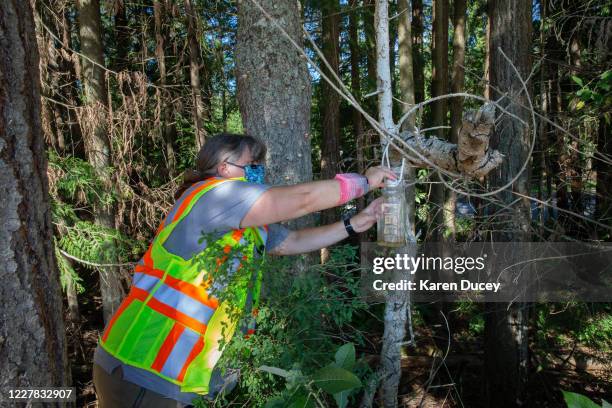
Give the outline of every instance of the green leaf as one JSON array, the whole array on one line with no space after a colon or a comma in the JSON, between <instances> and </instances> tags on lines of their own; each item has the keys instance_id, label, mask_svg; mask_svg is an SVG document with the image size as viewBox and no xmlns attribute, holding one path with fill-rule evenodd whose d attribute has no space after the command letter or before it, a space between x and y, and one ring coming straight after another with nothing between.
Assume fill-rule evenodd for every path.
<instances>
[{"instance_id":1,"label":"green leaf","mask_svg":"<svg viewBox=\"0 0 612 408\"><path fill-rule=\"evenodd\" d=\"M311 399L309 394L301 393L294 395L290 400L288 405L287 408L307 408L314 407L313 399L312 398Z\"/></svg>"},{"instance_id":2,"label":"green leaf","mask_svg":"<svg viewBox=\"0 0 612 408\"><path fill-rule=\"evenodd\" d=\"M258 369L272 374L286 378L291 374L287 371L276 367L272 367L263 365L258 368Z\"/></svg>"},{"instance_id":3,"label":"green leaf","mask_svg":"<svg viewBox=\"0 0 612 408\"><path fill-rule=\"evenodd\" d=\"M342 368L331 365L324 367L313 374L311 378L316 386L329 393L334 394L357 387L361 387L361 382L354 374Z\"/></svg>"},{"instance_id":4,"label":"green leaf","mask_svg":"<svg viewBox=\"0 0 612 408\"><path fill-rule=\"evenodd\" d=\"M350 393L350 390L346 390L341 392L333 394L336 403L339 408L346 408L346 407L348 403L348 397Z\"/></svg>"},{"instance_id":5,"label":"green leaf","mask_svg":"<svg viewBox=\"0 0 612 408\"><path fill-rule=\"evenodd\" d=\"M285 406L285 401L283 397L277 396L278 397L274 397L266 402L264 408L284 408Z\"/></svg>"},{"instance_id":6,"label":"green leaf","mask_svg":"<svg viewBox=\"0 0 612 408\"><path fill-rule=\"evenodd\" d=\"M587 397L583 395L576 393L566 391L562 391L564 398L568 408L600 408L599 406Z\"/></svg>"},{"instance_id":7,"label":"green leaf","mask_svg":"<svg viewBox=\"0 0 612 408\"><path fill-rule=\"evenodd\" d=\"M347 343L340 347L335 354L335 361L337 366L345 369L352 372L355 362L355 349L353 343Z\"/></svg>"},{"instance_id":8,"label":"green leaf","mask_svg":"<svg viewBox=\"0 0 612 408\"><path fill-rule=\"evenodd\" d=\"M574 75L573 77L572 75L572 80L578 84L578 85L582 87L583 85L584 87L583 81L582 79Z\"/></svg>"}]
</instances>

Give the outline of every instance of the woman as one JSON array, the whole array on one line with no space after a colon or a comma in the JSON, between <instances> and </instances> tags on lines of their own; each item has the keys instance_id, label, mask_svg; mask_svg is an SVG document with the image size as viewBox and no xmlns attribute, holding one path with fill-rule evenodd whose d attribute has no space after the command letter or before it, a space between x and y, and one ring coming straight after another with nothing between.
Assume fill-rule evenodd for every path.
<instances>
[{"instance_id":1,"label":"woman","mask_svg":"<svg viewBox=\"0 0 612 408\"><path fill-rule=\"evenodd\" d=\"M277 223L340 205L383 185L386 177L395 178L393 172L380 168L367 169L365 176L354 174L339 174L332 180L310 182L289 186L270 186L263 184L265 145L254 137L231 134L220 134L209 139L198 154L196 170L186 173L184 183L176 193L177 201L160 226L148 250L136 266L131 290L105 328L94 357L94 383L101 407L183 407L200 395L210 399L232 387L237 381L237 372L222 376L215 366L221 354L220 340L228 341L235 331L237 324L231 313L238 309L256 315L261 279L261 270L249 275L250 285L230 285L226 279L215 279L196 260L209 257L219 264L228 264L230 273L236 273L246 260L259 258L265 249L268 254L285 255L305 253L329 246L353 234L368 230L376 221L381 201L376 200L361 212L351 218L328 225L291 232ZM232 290L231 300L219 299L217 294ZM224 257L220 257L212 248L223 248ZM247 336L254 330L252 326L245 329Z\"/></svg>"}]
</instances>

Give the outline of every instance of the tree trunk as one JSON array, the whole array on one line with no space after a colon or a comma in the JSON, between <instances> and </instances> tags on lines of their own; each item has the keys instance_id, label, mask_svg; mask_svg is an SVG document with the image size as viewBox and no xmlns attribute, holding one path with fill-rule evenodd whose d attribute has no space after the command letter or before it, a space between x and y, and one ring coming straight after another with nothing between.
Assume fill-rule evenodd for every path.
<instances>
[{"instance_id":1,"label":"tree trunk","mask_svg":"<svg viewBox=\"0 0 612 408\"><path fill-rule=\"evenodd\" d=\"M321 170L321 179L330 179L340 172L339 162L340 140L340 96L326 81L322 80L321 85L322 123ZM322 3L321 11L322 41L322 52L333 73L339 76L339 64L340 6L337 0L330 0ZM321 212L321 224L326 225L337 221L338 215L335 207ZM329 248L321 248L321 262L326 262L329 257ZM331 79L332 75L322 62L322 69Z\"/></svg>"},{"instance_id":2,"label":"tree trunk","mask_svg":"<svg viewBox=\"0 0 612 408\"><path fill-rule=\"evenodd\" d=\"M453 4L454 10L453 25L454 25L453 48L453 64L451 78L451 92L456 93L462 92L464 87L465 40L466 10L466 0L454 0ZM457 144L463 113L463 98L454 98L450 100L451 124L450 141ZM455 211L457 199L457 194L453 191L446 191L445 204L445 225L450 233L449 240L455 240L456 229L455 222Z\"/></svg>"},{"instance_id":3,"label":"tree trunk","mask_svg":"<svg viewBox=\"0 0 612 408\"><path fill-rule=\"evenodd\" d=\"M126 0L116 0L114 3L115 29L115 39L117 52L112 67L116 72L128 69L129 65L129 52L131 40L128 27L129 20L128 20Z\"/></svg>"},{"instance_id":4,"label":"tree trunk","mask_svg":"<svg viewBox=\"0 0 612 408\"><path fill-rule=\"evenodd\" d=\"M402 112L405 113L415 104L415 82L413 58L412 28L410 18L410 8L408 0L399 0L398 7L398 13L401 17L400 18L398 30L399 40L399 72L400 94L402 102ZM405 194L407 203L406 212L408 230L414 237L415 231L415 196L416 192L414 183L415 179L415 171L413 166L406 166L405 180L407 185ZM411 115L402 125L402 130L414 130L415 124L415 117Z\"/></svg>"},{"instance_id":5,"label":"tree trunk","mask_svg":"<svg viewBox=\"0 0 612 408\"><path fill-rule=\"evenodd\" d=\"M424 101L424 68L423 45L423 33L424 29L423 4L423 0L412 0L412 28L411 26L412 37L413 69L415 88L415 102L420 103Z\"/></svg>"},{"instance_id":6,"label":"tree trunk","mask_svg":"<svg viewBox=\"0 0 612 408\"><path fill-rule=\"evenodd\" d=\"M528 359L527 316L526 303L505 304L501 303L487 303L485 318L485 370L486 406L505 407L515 407L526 403L524 398ZM531 4L530 0L521 0L516 2L494 1L491 8L491 35L490 64L491 86L499 90L492 89L492 99L498 99L505 91L515 103L511 103L508 98L504 99L507 109L527 123L531 123L530 112L517 104L529 106L526 95L511 66L498 50L503 50L525 80L530 75L531 29L532 25ZM491 189L501 187L514 177L527 158L530 141L530 128L505 114L498 122L492 142L506 158L498 170L489 176ZM530 201L524 198L515 203L514 190L529 197L529 173L523 173L510 189L506 189L494 197L509 207L497 206L495 216L497 230L492 237L497 241L530 241Z\"/></svg>"},{"instance_id":7,"label":"tree trunk","mask_svg":"<svg viewBox=\"0 0 612 408\"><path fill-rule=\"evenodd\" d=\"M359 5L358 0L349 0L349 6L351 10L349 17L349 40L351 73L351 92L357 101L361 104L361 73L360 66L361 54L360 50L358 29L359 25L359 13L357 9ZM356 149L356 153L357 169L360 174L364 174L366 167L366 150L367 148L365 140L363 119L362 115L358 110L353 108L352 113L353 136L355 141ZM358 210L365 208L365 197L361 197L357 201Z\"/></svg>"},{"instance_id":8,"label":"tree trunk","mask_svg":"<svg viewBox=\"0 0 612 408\"><path fill-rule=\"evenodd\" d=\"M99 0L78 0L77 4L82 58L82 77L86 105L81 120L81 126L84 130L85 148L89 161L108 190L111 191L112 187L106 170L111 164L110 156L111 146L105 123L107 119L106 93L100 11ZM115 268L100 268L100 285L105 323L109 319L120 304L124 294L120 279L119 270ZM94 209L95 222L106 228L115 229L115 209L113 205L106 206L96 205ZM109 252L113 252L115 244L112 240L109 244Z\"/></svg>"},{"instance_id":9,"label":"tree trunk","mask_svg":"<svg viewBox=\"0 0 612 408\"><path fill-rule=\"evenodd\" d=\"M432 42L432 97L440 96L448 93L448 0L433 0ZM454 209L447 207L446 192L442 183L432 184L432 198L435 207L434 214L431 224L435 230L433 236L435 241L443 241L447 232L454 236ZM432 126L447 126L447 103L446 98L432 103ZM435 133L442 139L448 133L443 129L439 129ZM432 181L439 181L435 176Z\"/></svg>"},{"instance_id":10,"label":"tree trunk","mask_svg":"<svg viewBox=\"0 0 612 408\"><path fill-rule=\"evenodd\" d=\"M159 88L157 90L157 100L159 112L159 126L161 138L164 142L166 158L166 168L171 179L174 175L176 164L173 143L176 131L173 121L171 107L171 95L166 88L167 84L166 59L165 56L165 41L168 36L165 27L165 19L166 11L164 6L165 0L154 0L154 14L156 46L155 51L159 72Z\"/></svg>"},{"instance_id":11,"label":"tree trunk","mask_svg":"<svg viewBox=\"0 0 612 408\"><path fill-rule=\"evenodd\" d=\"M373 92L377 89L377 74L376 69L377 63L376 42L375 11L375 6L376 0L364 0L364 29L367 63L367 71L368 85L366 89L368 93Z\"/></svg>"},{"instance_id":12,"label":"tree trunk","mask_svg":"<svg viewBox=\"0 0 612 408\"><path fill-rule=\"evenodd\" d=\"M40 116L41 112L39 61L32 9L29 1L5 0L0 3L0 184L3 198L0 202L0 220L3 226L0 230L0 251L2 258L0 265L0 298L3 304L3 312L0 321L0 355L1 389L21 387L60 387L69 385L70 373L67 358L60 284L54 256L52 224L48 190L47 163ZM9 404L4 391L0 397L0 405ZM63 406L60 402L48 406Z\"/></svg>"},{"instance_id":13,"label":"tree trunk","mask_svg":"<svg viewBox=\"0 0 612 408\"><path fill-rule=\"evenodd\" d=\"M198 151L204 144L206 137L206 131L204 127L204 119L206 115L206 108L204 104L202 93L202 87L200 71L201 66L200 49L197 30L197 18L196 11L192 4L192 0L184 0L185 10L185 16L186 20L189 50L190 81L192 96L193 113L195 129L196 143L196 147Z\"/></svg>"},{"instance_id":14,"label":"tree trunk","mask_svg":"<svg viewBox=\"0 0 612 408\"><path fill-rule=\"evenodd\" d=\"M383 372L381 388L382 400L384 408L397 407L397 401L398 389L401 377L401 343L405 335L405 325L407 318L407 308L408 304L406 293L402 291L389 291L385 295L384 330L381 354L381 367ZM395 130L392 113L392 89L390 67L388 2L384 0L377 0L375 17L377 60L377 77L379 122L386 131L391 132ZM388 142L382 137L381 144L383 146Z\"/></svg>"},{"instance_id":15,"label":"tree trunk","mask_svg":"<svg viewBox=\"0 0 612 408\"><path fill-rule=\"evenodd\" d=\"M236 58L237 97L245 130L248 134L261 138L268 147L267 163L268 173L268 181L274 184L293 184L312 180L312 169L310 139L310 106L311 96L310 79L306 64L294 47L279 31L251 0L242 0L238 6L238 24ZM291 0L266 0L258 2L298 44L302 44L302 27L300 17L299 3ZM300 228L311 224L311 217L305 217L288 224L293 228Z\"/></svg>"}]
</instances>

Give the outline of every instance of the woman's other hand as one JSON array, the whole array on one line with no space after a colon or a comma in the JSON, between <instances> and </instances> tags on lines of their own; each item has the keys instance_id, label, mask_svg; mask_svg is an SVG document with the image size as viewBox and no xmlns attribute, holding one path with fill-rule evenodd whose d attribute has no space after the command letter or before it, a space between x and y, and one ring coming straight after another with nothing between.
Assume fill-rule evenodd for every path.
<instances>
[{"instance_id":1,"label":"woman's other hand","mask_svg":"<svg viewBox=\"0 0 612 408\"><path fill-rule=\"evenodd\" d=\"M371 190L378 188L382 188L384 185L384 181L387 177L394 180L397 179L397 175L392 171L390 169L379 166L375 166L377 167L372 167L366 170L365 175L368 180L369 188Z\"/></svg>"},{"instance_id":2,"label":"woman's other hand","mask_svg":"<svg viewBox=\"0 0 612 408\"><path fill-rule=\"evenodd\" d=\"M381 207L383 202L383 198L381 197L375 200L371 203L363 210L359 213L349 219L354 230L359 233L367 230L373 226L376 222L378 218L381 213Z\"/></svg>"}]
</instances>

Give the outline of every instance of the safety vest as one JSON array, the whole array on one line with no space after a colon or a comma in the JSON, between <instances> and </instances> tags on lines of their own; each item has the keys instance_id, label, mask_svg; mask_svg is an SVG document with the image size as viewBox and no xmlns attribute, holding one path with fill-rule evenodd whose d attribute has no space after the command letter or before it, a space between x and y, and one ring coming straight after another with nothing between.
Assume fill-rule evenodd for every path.
<instances>
[{"instance_id":1,"label":"safety vest","mask_svg":"<svg viewBox=\"0 0 612 408\"><path fill-rule=\"evenodd\" d=\"M251 319L248 328L243 328L248 337L254 330L254 317L257 312L262 275L260 268L241 283L228 284L232 291L232 296L226 299L213 296L212 287L215 283L209 271L202 270L201 264L184 259L165 250L163 244L178 224L191 210L198 199L212 189L232 179L212 178L195 184L185 191L158 229L155 237L142 259L135 267L132 287L107 326L100 341L100 347L124 363L146 370L180 387L181 392L207 394L213 369L221 356L222 350L219 344L223 338L226 343L233 335L237 327L236 310L244 310L250 306ZM233 230L220 237L216 244L220 244L226 254L231 253L231 248L240 248L241 259L229 259L225 256L211 253L218 265L224 262L237 262L237 270L246 261L256 258L255 251L265 245L267 230L265 226ZM220 245L210 244L200 253L206 255L206 251Z\"/></svg>"}]
</instances>

